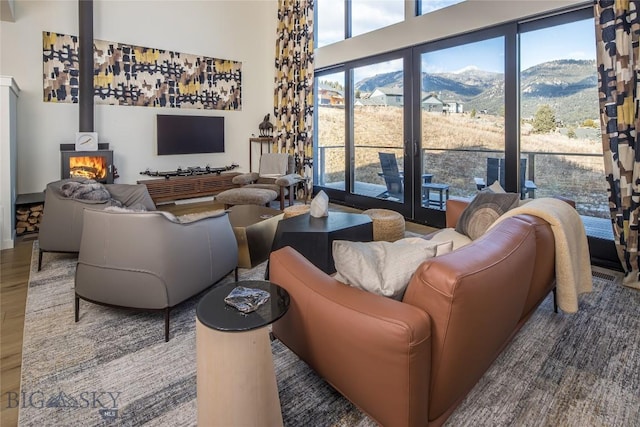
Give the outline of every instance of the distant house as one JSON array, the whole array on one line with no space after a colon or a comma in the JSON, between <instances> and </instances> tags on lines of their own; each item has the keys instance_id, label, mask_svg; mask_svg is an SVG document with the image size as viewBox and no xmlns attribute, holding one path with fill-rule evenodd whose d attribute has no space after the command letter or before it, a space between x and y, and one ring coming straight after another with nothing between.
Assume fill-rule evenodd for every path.
<instances>
[{"instance_id":1,"label":"distant house","mask_svg":"<svg viewBox=\"0 0 640 427\"><path fill-rule=\"evenodd\" d=\"M436 94L431 93L429 94L423 95L421 102L422 109L431 112L441 112L446 114L451 113L463 113L464 111L462 103L457 101L451 100L443 100L439 98Z\"/></svg>"},{"instance_id":2,"label":"distant house","mask_svg":"<svg viewBox=\"0 0 640 427\"><path fill-rule=\"evenodd\" d=\"M344 105L344 92L321 82L318 86L318 101L320 105Z\"/></svg>"},{"instance_id":3,"label":"distant house","mask_svg":"<svg viewBox=\"0 0 640 427\"><path fill-rule=\"evenodd\" d=\"M403 106L403 89L400 87L394 86L396 87L384 87L376 88L371 94L368 99L371 100L375 100L376 104L368 104L371 105L398 106Z\"/></svg>"},{"instance_id":4,"label":"distant house","mask_svg":"<svg viewBox=\"0 0 640 427\"><path fill-rule=\"evenodd\" d=\"M422 97L421 104L421 108L429 112L445 112L448 108L448 104L441 100L436 94L431 93Z\"/></svg>"},{"instance_id":5,"label":"distant house","mask_svg":"<svg viewBox=\"0 0 640 427\"><path fill-rule=\"evenodd\" d=\"M463 113L464 111L463 105L461 102L449 100L444 102L448 105L448 112L451 113Z\"/></svg>"},{"instance_id":6,"label":"distant house","mask_svg":"<svg viewBox=\"0 0 640 427\"><path fill-rule=\"evenodd\" d=\"M385 101L384 99L378 98L356 98L354 101L354 105L357 106L386 106Z\"/></svg>"}]
</instances>

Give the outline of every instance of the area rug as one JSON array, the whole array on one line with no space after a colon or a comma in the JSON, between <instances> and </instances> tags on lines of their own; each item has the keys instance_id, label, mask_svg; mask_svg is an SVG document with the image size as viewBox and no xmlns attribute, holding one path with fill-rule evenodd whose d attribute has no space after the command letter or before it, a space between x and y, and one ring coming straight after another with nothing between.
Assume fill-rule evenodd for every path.
<instances>
[{"instance_id":1,"label":"area rug","mask_svg":"<svg viewBox=\"0 0 640 427\"><path fill-rule=\"evenodd\" d=\"M26 305L19 415L19 426L195 426L197 418L196 389L195 311L200 295L188 300L171 311L169 343L164 341L163 314L115 309L80 301L80 322L74 323L73 286L77 257L69 254L45 253L41 272L37 270L37 240L34 244ZM329 386L282 344L277 340L272 343L275 369L285 425L294 426L328 425L343 426L371 426L375 425L347 400ZM266 262L253 269L240 269L240 280L263 280ZM233 282L232 273L219 283Z\"/></svg>"},{"instance_id":2,"label":"area rug","mask_svg":"<svg viewBox=\"0 0 640 427\"><path fill-rule=\"evenodd\" d=\"M79 323L73 322L73 278L76 258L68 255L47 253L40 273L33 256L26 308L19 421L20 426L59 426L64 425L107 426L196 426L195 309L198 298L188 300L172 311L170 342L164 343L162 315L118 310L81 302ZM594 269L594 292L581 298L579 313L571 315L553 312L552 300L548 297L447 422L448 426L494 426L561 425L565 426L636 425L640 422L640 315L640 292L620 286L620 276L608 270ZM374 426L373 422L335 391L278 341L273 341L272 348L284 422L288 426ZM254 269L241 271L241 279L260 279L265 269L262 265Z\"/></svg>"}]
</instances>

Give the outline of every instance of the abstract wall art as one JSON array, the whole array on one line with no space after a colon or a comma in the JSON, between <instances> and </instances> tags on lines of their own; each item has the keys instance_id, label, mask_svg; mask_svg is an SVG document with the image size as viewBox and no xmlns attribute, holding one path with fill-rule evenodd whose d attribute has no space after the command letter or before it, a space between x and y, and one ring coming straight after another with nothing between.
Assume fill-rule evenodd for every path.
<instances>
[{"instance_id":1,"label":"abstract wall art","mask_svg":"<svg viewBox=\"0 0 640 427\"><path fill-rule=\"evenodd\" d=\"M223 110L241 110L241 88L242 66L241 62L99 40L94 40L94 102L98 104ZM43 32L43 98L45 102L77 103L79 90L78 55L78 37L50 32Z\"/></svg>"}]
</instances>

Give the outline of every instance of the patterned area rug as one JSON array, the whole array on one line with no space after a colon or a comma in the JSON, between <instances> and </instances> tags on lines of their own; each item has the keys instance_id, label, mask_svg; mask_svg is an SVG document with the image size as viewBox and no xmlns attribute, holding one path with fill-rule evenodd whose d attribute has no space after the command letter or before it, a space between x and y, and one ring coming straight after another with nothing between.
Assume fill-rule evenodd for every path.
<instances>
[{"instance_id":1,"label":"patterned area rug","mask_svg":"<svg viewBox=\"0 0 640 427\"><path fill-rule=\"evenodd\" d=\"M47 253L42 271L37 272L37 255L33 259L26 307L19 426L103 425L196 426L195 315L197 296L172 310L170 342L164 343L162 315L113 309L81 301L79 323L73 322L73 278L76 258L68 255ZM581 298L580 311L575 315L553 314L552 300L548 298L449 419L448 426L561 425L565 426L606 425L638 425L640 421L640 318L637 313L640 306L640 292L620 286L620 276L608 270L594 269L594 292ZM329 386L283 345L275 340L272 347L284 422L288 426L371 426L375 424ZM258 279L263 276L264 266L241 271L241 279Z\"/></svg>"}]
</instances>

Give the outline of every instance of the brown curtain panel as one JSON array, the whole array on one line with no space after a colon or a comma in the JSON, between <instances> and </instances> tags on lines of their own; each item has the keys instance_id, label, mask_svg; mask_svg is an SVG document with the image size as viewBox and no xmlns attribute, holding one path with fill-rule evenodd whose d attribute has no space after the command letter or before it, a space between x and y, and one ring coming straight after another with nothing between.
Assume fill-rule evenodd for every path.
<instances>
[{"instance_id":1,"label":"brown curtain panel","mask_svg":"<svg viewBox=\"0 0 640 427\"><path fill-rule=\"evenodd\" d=\"M314 77L313 32L314 4L313 0L278 0L278 20L275 62L276 71L275 82L274 117L274 138L280 152L288 152L296 157L296 165L299 173L311 178L311 171L313 147L313 105L314 101L313 90Z\"/></svg>"},{"instance_id":2,"label":"brown curtain panel","mask_svg":"<svg viewBox=\"0 0 640 427\"><path fill-rule=\"evenodd\" d=\"M638 12L639 1L607 1L601 0L595 2L594 8L599 82L599 99L605 172L608 185L610 210L618 254L626 271L623 283L632 288L640 289L638 253L638 216L640 212L640 145L637 133L639 126L637 89L638 91L639 46L640 24Z\"/></svg>"}]
</instances>

